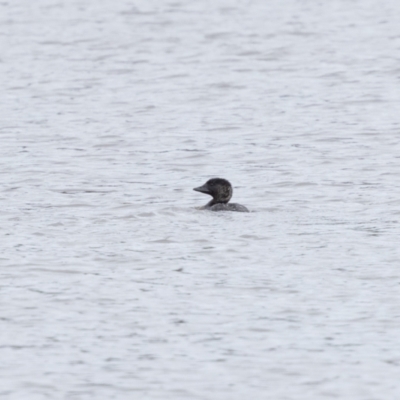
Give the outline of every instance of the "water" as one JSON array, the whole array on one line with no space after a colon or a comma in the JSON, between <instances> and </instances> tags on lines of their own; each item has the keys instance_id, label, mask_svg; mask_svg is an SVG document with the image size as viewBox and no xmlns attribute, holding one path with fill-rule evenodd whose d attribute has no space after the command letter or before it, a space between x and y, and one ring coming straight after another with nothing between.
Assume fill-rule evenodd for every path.
<instances>
[{"instance_id":1,"label":"water","mask_svg":"<svg viewBox=\"0 0 400 400\"><path fill-rule=\"evenodd\" d=\"M1 216L0 397L13 400L72 399L193 399L210 400L275 399L323 399L376 400L397 398L400 394L399 297L400 134L399 117L400 35L398 2L370 0L324 2L292 0L276 1L88 1L21 0L0 2ZM252 213L213 213L194 210L209 199L191 190L213 176L228 178L234 185L233 201L246 205Z\"/></svg>"}]
</instances>

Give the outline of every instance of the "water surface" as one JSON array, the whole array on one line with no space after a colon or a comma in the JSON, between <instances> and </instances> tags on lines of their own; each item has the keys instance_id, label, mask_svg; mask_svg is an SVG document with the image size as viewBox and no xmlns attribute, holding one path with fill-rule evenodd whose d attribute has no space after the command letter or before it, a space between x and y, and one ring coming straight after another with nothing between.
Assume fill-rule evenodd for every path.
<instances>
[{"instance_id":1,"label":"water surface","mask_svg":"<svg viewBox=\"0 0 400 400\"><path fill-rule=\"evenodd\" d=\"M398 2L370 0L324 2L292 0L278 1L93 1L20 0L0 2L0 110L1 216L0 395L11 400L74 399L172 399L231 400L254 399L295 400L326 399L371 400L396 399L400 394L399 298L400 132L399 104L400 27ZM191 190L215 175L229 179L234 185L233 201L246 205L252 213L211 213L194 209L209 199Z\"/></svg>"}]
</instances>

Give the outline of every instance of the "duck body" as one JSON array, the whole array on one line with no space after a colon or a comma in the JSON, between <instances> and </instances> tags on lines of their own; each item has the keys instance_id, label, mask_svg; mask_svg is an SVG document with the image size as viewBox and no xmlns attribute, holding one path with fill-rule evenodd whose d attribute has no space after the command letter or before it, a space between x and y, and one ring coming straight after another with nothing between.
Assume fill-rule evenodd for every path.
<instances>
[{"instance_id":1,"label":"duck body","mask_svg":"<svg viewBox=\"0 0 400 400\"><path fill-rule=\"evenodd\" d=\"M249 210L244 206L240 204L236 203L232 203L226 204L219 203L211 206L206 205L200 208L212 211L230 211L245 212L249 212Z\"/></svg>"},{"instance_id":2,"label":"duck body","mask_svg":"<svg viewBox=\"0 0 400 400\"><path fill-rule=\"evenodd\" d=\"M204 206L199 208L201 209L213 211L229 211L246 212L250 212L245 206L235 203L229 203L232 196L233 191L232 186L228 180L220 178L214 178L209 180L203 185L199 187L193 189L193 190L210 195L214 198Z\"/></svg>"}]
</instances>

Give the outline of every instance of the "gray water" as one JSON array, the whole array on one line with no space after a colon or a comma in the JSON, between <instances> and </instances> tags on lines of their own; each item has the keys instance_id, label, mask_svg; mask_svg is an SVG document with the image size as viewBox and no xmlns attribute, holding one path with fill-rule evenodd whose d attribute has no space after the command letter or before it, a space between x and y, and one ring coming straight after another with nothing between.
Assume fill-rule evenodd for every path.
<instances>
[{"instance_id":1,"label":"gray water","mask_svg":"<svg viewBox=\"0 0 400 400\"><path fill-rule=\"evenodd\" d=\"M318 399L383 400L400 398L400 252L399 248L400 188L400 3L396 0L337 0L331 2L292 0L137 1L119 0L12 0L0 2L0 118L1 208L0 398L16 400L68 399L219 400L303 400ZM217 213L195 210L210 199L191 189L216 176L228 178L234 186L233 201L246 205L252 213Z\"/></svg>"}]
</instances>

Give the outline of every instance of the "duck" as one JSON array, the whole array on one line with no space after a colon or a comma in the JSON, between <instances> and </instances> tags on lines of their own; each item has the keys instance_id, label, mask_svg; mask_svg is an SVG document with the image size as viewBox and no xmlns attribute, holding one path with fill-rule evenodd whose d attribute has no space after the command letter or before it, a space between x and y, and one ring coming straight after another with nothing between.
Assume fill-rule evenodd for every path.
<instances>
[{"instance_id":1,"label":"duck","mask_svg":"<svg viewBox=\"0 0 400 400\"><path fill-rule=\"evenodd\" d=\"M193 190L199 192L212 196L212 200L204 206L197 208L202 210L219 211L227 211L246 212L250 212L245 206L235 203L229 203L233 193L233 189L231 184L228 180L221 178L211 178L206 183L199 187L194 188Z\"/></svg>"}]
</instances>

